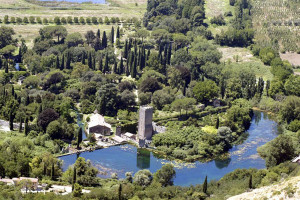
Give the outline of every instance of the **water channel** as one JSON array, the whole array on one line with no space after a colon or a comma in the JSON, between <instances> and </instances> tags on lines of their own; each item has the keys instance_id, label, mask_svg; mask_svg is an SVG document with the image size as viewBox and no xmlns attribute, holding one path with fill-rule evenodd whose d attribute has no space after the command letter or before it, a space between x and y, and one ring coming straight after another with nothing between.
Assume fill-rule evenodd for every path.
<instances>
[{"instance_id":1,"label":"water channel","mask_svg":"<svg viewBox=\"0 0 300 200\"><path fill-rule=\"evenodd\" d=\"M112 147L105 149L97 150L93 152L87 152L80 154L80 156L90 160L102 173L100 177L106 178L111 176L112 173L117 173L119 178L124 178L126 172L130 172L134 173L141 169L148 169L153 173L162 167L164 164L172 162L174 164L176 171L176 178L173 180L175 185L187 186L193 184L193 185L202 183L207 174L209 180L218 180L226 174L238 168L255 168L260 169L265 168L265 161L258 156L256 148L275 138L277 135L277 123L270 118L270 116L263 112L255 111L253 116L251 125L248 131L249 135L243 144L235 146L230 150L230 158L223 160L218 159L205 163L198 162L192 163L178 163L159 158L154 155L150 152L146 150L142 150L130 145L125 145ZM65 170L71 165L75 163L77 155L69 155L60 158L64 161L63 170Z\"/></svg>"}]
</instances>

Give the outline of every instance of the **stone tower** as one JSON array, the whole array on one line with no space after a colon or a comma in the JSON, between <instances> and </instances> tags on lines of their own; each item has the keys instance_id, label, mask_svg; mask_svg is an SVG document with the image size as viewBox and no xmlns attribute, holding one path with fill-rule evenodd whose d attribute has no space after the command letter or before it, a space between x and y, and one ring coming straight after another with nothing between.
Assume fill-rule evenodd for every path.
<instances>
[{"instance_id":1,"label":"stone tower","mask_svg":"<svg viewBox=\"0 0 300 200\"><path fill-rule=\"evenodd\" d=\"M138 133L138 139L141 140L151 140L152 138L153 131L152 126L152 120L153 112L153 108L149 106L141 106L139 110L139 116Z\"/></svg>"}]
</instances>

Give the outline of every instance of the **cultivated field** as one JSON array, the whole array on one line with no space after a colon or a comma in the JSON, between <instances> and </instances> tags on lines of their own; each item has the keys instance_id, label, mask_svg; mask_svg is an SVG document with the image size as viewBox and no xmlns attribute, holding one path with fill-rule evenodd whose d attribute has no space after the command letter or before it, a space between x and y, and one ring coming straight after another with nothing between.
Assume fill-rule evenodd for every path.
<instances>
[{"instance_id":1,"label":"cultivated field","mask_svg":"<svg viewBox=\"0 0 300 200\"><path fill-rule=\"evenodd\" d=\"M74 17L95 17L98 19L102 17L103 21L106 16L110 18L114 17L118 17L122 20L136 18L140 19L145 12L146 6L146 0L111 0L107 1L107 4L90 4L86 3L82 4L75 4L71 3L65 4L59 4L59 6L53 6L49 7L38 3L30 3L24 0L0 0L0 18L4 26L3 19L7 14L11 20L11 17L18 17L22 18L32 16L36 18L39 17L42 19L46 18L51 22L57 16L61 18L64 17L66 18L70 16L74 19ZM46 25L43 24L33 23L24 24L10 23L4 25L12 27L13 27L18 38L21 37L25 38L28 45L32 47L34 38L39 34L38 31ZM101 31L110 31L112 24L108 25L104 24L91 24L66 24L64 25L67 29L69 33L78 32L83 34L87 31L100 29ZM52 22L50 25L54 25Z\"/></svg>"},{"instance_id":2,"label":"cultivated field","mask_svg":"<svg viewBox=\"0 0 300 200\"><path fill-rule=\"evenodd\" d=\"M282 51L292 51L294 52L300 49L300 0L291 0L287 1L283 0L253 0L253 25L256 32L255 38L257 43L264 45L271 45L276 48Z\"/></svg>"}]
</instances>

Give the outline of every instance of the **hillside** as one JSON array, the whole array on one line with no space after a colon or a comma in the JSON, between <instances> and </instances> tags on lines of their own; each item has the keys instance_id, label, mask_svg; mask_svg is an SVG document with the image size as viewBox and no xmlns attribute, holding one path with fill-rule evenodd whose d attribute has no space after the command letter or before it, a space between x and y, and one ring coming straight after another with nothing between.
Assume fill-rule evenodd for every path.
<instances>
[{"instance_id":1,"label":"hillside","mask_svg":"<svg viewBox=\"0 0 300 200\"><path fill-rule=\"evenodd\" d=\"M300 176L299 176L291 178L292 179L286 180L285 180L277 184L260 188L252 190L253 191L248 192L235 196L229 198L228 200L253 200L258 199L256 200L263 199L275 200L282 199L300 199Z\"/></svg>"}]
</instances>

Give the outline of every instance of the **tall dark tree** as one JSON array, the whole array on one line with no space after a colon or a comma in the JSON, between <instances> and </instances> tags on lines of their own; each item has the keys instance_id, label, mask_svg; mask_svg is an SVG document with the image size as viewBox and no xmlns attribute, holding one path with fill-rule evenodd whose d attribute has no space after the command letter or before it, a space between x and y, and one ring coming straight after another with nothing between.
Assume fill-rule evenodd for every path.
<instances>
[{"instance_id":1,"label":"tall dark tree","mask_svg":"<svg viewBox=\"0 0 300 200\"><path fill-rule=\"evenodd\" d=\"M82 128L80 127L78 131L77 138L77 149L81 148L80 147L80 143L82 142Z\"/></svg>"},{"instance_id":2,"label":"tall dark tree","mask_svg":"<svg viewBox=\"0 0 300 200\"><path fill-rule=\"evenodd\" d=\"M131 76L132 78L136 78L137 72L137 58L135 55L134 60L131 70Z\"/></svg>"},{"instance_id":3,"label":"tall dark tree","mask_svg":"<svg viewBox=\"0 0 300 200\"><path fill-rule=\"evenodd\" d=\"M170 65L172 52L172 46L170 43L168 46L167 59L167 64Z\"/></svg>"},{"instance_id":4,"label":"tall dark tree","mask_svg":"<svg viewBox=\"0 0 300 200\"><path fill-rule=\"evenodd\" d=\"M253 188L252 179L252 175L250 175L249 180L249 186L248 184L249 189L252 189Z\"/></svg>"},{"instance_id":5,"label":"tall dark tree","mask_svg":"<svg viewBox=\"0 0 300 200\"><path fill-rule=\"evenodd\" d=\"M6 59L5 66L5 73L7 74L9 72L8 63L8 59Z\"/></svg>"},{"instance_id":6,"label":"tall dark tree","mask_svg":"<svg viewBox=\"0 0 300 200\"><path fill-rule=\"evenodd\" d=\"M71 67L71 54L69 51L67 54L66 68L66 69L70 69Z\"/></svg>"},{"instance_id":7,"label":"tall dark tree","mask_svg":"<svg viewBox=\"0 0 300 200\"><path fill-rule=\"evenodd\" d=\"M122 200L122 184L120 184L118 190L118 200Z\"/></svg>"},{"instance_id":8,"label":"tall dark tree","mask_svg":"<svg viewBox=\"0 0 300 200\"><path fill-rule=\"evenodd\" d=\"M85 65L86 63L86 56L85 52L83 52L81 62L82 60L82 64Z\"/></svg>"},{"instance_id":9,"label":"tall dark tree","mask_svg":"<svg viewBox=\"0 0 300 200\"><path fill-rule=\"evenodd\" d=\"M76 171L76 167L74 164L73 174L72 187L72 191L74 191L74 186L76 182L76 178L77 172Z\"/></svg>"},{"instance_id":10,"label":"tall dark tree","mask_svg":"<svg viewBox=\"0 0 300 200\"><path fill-rule=\"evenodd\" d=\"M101 43L100 38L97 37L95 41L94 47L95 51L101 50Z\"/></svg>"},{"instance_id":11,"label":"tall dark tree","mask_svg":"<svg viewBox=\"0 0 300 200\"><path fill-rule=\"evenodd\" d=\"M117 27L116 38L119 39L120 39L120 30L119 26Z\"/></svg>"},{"instance_id":12,"label":"tall dark tree","mask_svg":"<svg viewBox=\"0 0 300 200\"><path fill-rule=\"evenodd\" d=\"M114 43L114 28L113 25L111 31L110 36L110 40L113 45Z\"/></svg>"},{"instance_id":13,"label":"tall dark tree","mask_svg":"<svg viewBox=\"0 0 300 200\"><path fill-rule=\"evenodd\" d=\"M94 53L92 57L93 59L93 63L92 61L93 69L94 71L96 68L96 57Z\"/></svg>"},{"instance_id":14,"label":"tall dark tree","mask_svg":"<svg viewBox=\"0 0 300 200\"><path fill-rule=\"evenodd\" d=\"M96 35L99 40L100 38L100 34L101 36L100 32L100 28L99 30L98 28L97 33Z\"/></svg>"},{"instance_id":15,"label":"tall dark tree","mask_svg":"<svg viewBox=\"0 0 300 200\"><path fill-rule=\"evenodd\" d=\"M64 58L64 53L62 56L62 58L60 68L62 70L63 70L65 66L64 65L65 60L64 62L65 59Z\"/></svg>"},{"instance_id":16,"label":"tall dark tree","mask_svg":"<svg viewBox=\"0 0 300 200\"><path fill-rule=\"evenodd\" d=\"M219 116L218 115L217 120L215 126L216 129L218 129L220 124Z\"/></svg>"},{"instance_id":17,"label":"tall dark tree","mask_svg":"<svg viewBox=\"0 0 300 200\"><path fill-rule=\"evenodd\" d=\"M22 131L22 128L23 120L21 116L19 120L20 121L19 126L19 133L23 132Z\"/></svg>"},{"instance_id":18,"label":"tall dark tree","mask_svg":"<svg viewBox=\"0 0 300 200\"><path fill-rule=\"evenodd\" d=\"M11 131L13 131L13 127L14 115L12 111L10 111L9 114L9 126Z\"/></svg>"},{"instance_id":19,"label":"tall dark tree","mask_svg":"<svg viewBox=\"0 0 300 200\"><path fill-rule=\"evenodd\" d=\"M102 73L103 71L103 61L101 56L99 63L99 69Z\"/></svg>"},{"instance_id":20,"label":"tall dark tree","mask_svg":"<svg viewBox=\"0 0 300 200\"><path fill-rule=\"evenodd\" d=\"M88 54L88 65L91 70L93 68L92 59L92 54L90 51Z\"/></svg>"},{"instance_id":21,"label":"tall dark tree","mask_svg":"<svg viewBox=\"0 0 300 200\"><path fill-rule=\"evenodd\" d=\"M102 47L105 48L107 47L107 38L105 30L103 33L102 40Z\"/></svg>"},{"instance_id":22,"label":"tall dark tree","mask_svg":"<svg viewBox=\"0 0 300 200\"><path fill-rule=\"evenodd\" d=\"M106 54L105 61L105 63L103 73L105 73L109 72L109 61L108 54Z\"/></svg>"},{"instance_id":23,"label":"tall dark tree","mask_svg":"<svg viewBox=\"0 0 300 200\"><path fill-rule=\"evenodd\" d=\"M123 54L124 58L128 59L128 40L125 41L124 52L124 56Z\"/></svg>"},{"instance_id":24,"label":"tall dark tree","mask_svg":"<svg viewBox=\"0 0 300 200\"><path fill-rule=\"evenodd\" d=\"M119 73L117 62L115 58L114 63L113 71L116 75L117 74Z\"/></svg>"},{"instance_id":25,"label":"tall dark tree","mask_svg":"<svg viewBox=\"0 0 300 200\"><path fill-rule=\"evenodd\" d=\"M203 184L203 193L207 194L207 183L208 185L207 181L207 177L206 175L205 180Z\"/></svg>"},{"instance_id":26,"label":"tall dark tree","mask_svg":"<svg viewBox=\"0 0 300 200\"><path fill-rule=\"evenodd\" d=\"M124 68L123 59L121 56L121 59L119 67L119 74L123 74L124 72Z\"/></svg>"},{"instance_id":27,"label":"tall dark tree","mask_svg":"<svg viewBox=\"0 0 300 200\"><path fill-rule=\"evenodd\" d=\"M56 59L56 69L60 69L59 56L57 54Z\"/></svg>"},{"instance_id":28,"label":"tall dark tree","mask_svg":"<svg viewBox=\"0 0 300 200\"><path fill-rule=\"evenodd\" d=\"M52 162L51 173L51 180L55 180L55 166L54 162Z\"/></svg>"},{"instance_id":29,"label":"tall dark tree","mask_svg":"<svg viewBox=\"0 0 300 200\"><path fill-rule=\"evenodd\" d=\"M270 80L267 80L266 84L266 88L267 96L269 96L270 82Z\"/></svg>"},{"instance_id":30,"label":"tall dark tree","mask_svg":"<svg viewBox=\"0 0 300 200\"><path fill-rule=\"evenodd\" d=\"M28 118L26 116L25 120L24 131L25 136L27 136L29 132Z\"/></svg>"}]
</instances>

